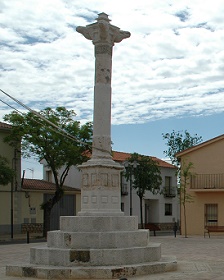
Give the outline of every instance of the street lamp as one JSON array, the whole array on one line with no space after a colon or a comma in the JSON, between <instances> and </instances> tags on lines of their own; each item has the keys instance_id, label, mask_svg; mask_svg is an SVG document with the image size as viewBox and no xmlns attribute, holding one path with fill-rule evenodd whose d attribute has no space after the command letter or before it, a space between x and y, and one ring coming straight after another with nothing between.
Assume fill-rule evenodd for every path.
<instances>
[{"instance_id":1,"label":"street lamp","mask_svg":"<svg viewBox=\"0 0 224 280\"><path fill-rule=\"evenodd\" d=\"M137 161L129 162L130 161L125 161L124 164L126 171L126 173L129 173L130 189L130 215L131 217L133 212L132 211L132 181L133 171L139 164L138 165Z\"/></svg>"},{"instance_id":2,"label":"street lamp","mask_svg":"<svg viewBox=\"0 0 224 280\"><path fill-rule=\"evenodd\" d=\"M17 153L20 152L20 151L16 149L18 148L14 148L14 157L12 159L12 169L14 172L14 174L11 183L11 207L10 212L11 230L11 239L13 239L14 235L14 191L17 191L17 175L18 177L17 170Z\"/></svg>"}]
</instances>

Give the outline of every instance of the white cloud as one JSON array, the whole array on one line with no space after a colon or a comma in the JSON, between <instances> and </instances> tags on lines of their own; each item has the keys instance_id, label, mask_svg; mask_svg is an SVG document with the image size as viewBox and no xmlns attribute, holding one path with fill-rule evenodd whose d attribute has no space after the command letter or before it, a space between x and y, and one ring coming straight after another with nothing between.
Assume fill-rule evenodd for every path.
<instances>
[{"instance_id":1,"label":"white cloud","mask_svg":"<svg viewBox=\"0 0 224 280\"><path fill-rule=\"evenodd\" d=\"M77 112L77 118L83 121L92 120L94 75L94 47L91 42L75 31L77 25L86 25L94 22L98 12L108 12L112 24L131 32L131 37L115 45L113 52L112 97L112 124L137 123L143 123L152 120L187 115L191 116L211 114L224 111L224 98L222 98L224 89L223 72L224 44L223 1L204 1L196 0L180 1L158 0L120 1L115 0L110 2L104 0L88 1L49 0L11 1L3 0L0 4L1 17L0 18L1 46L0 59L0 82L2 89L34 109L42 109L48 106L54 107L62 105ZM9 111L5 104L0 103L1 112L0 117ZM16 106L10 99L1 94L1 99Z\"/></svg>"}]
</instances>

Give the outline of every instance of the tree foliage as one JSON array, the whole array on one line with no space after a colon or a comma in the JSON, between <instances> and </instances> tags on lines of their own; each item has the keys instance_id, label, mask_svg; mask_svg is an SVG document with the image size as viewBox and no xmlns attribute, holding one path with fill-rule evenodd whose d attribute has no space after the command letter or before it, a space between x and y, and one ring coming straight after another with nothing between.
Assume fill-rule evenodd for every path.
<instances>
[{"instance_id":1,"label":"tree foliage","mask_svg":"<svg viewBox=\"0 0 224 280\"><path fill-rule=\"evenodd\" d=\"M14 174L14 172L12 168L11 169L8 163L8 160L4 157L0 155L0 185L6 185L11 182L12 182Z\"/></svg>"},{"instance_id":2,"label":"tree foliage","mask_svg":"<svg viewBox=\"0 0 224 280\"><path fill-rule=\"evenodd\" d=\"M92 139L92 124L88 123L81 125L79 121L74 120L76 113L72 110L68 110L64 107L57 107L55 110L49 107L40 111L39 115L34 112L29 112L22 115L14 111L4 117L4 120L10 123L13 127L10 135L5 139L9 144L13 145L21 139L21 143L22 153L24 157L29 157L33 156L40 160L45 160L52 171L56 187L56 190L53 197L41 205L48 217L45 217L45 227L50 228L50 212L54 205L60 200L63 195L63 187L65 179L67 176L70 168L74 165L80 164L87 159L84 152L89 149Z\"/></svg>"},{"instance_id":3,"label":"tree foliage","mask_svg":"<svg viewBox=\"0 0 224 280\"><path fill-rule=\"evenodd\" d=\"M142 202L146 191L150 191L154 194L156 194L160 192L160 188L162 181L160 169L157 162L155 161L150 157L138 154L139 153L133 153L129 159L128 160L129 164L130 163L126 169L126 176L127 180L129 180L131 175L133 175L133 188L136 189L136 192L139 197L140 201L140 205L141 225L143 229L143 227ZM133 168L131 164L133 163L136 162L136 168ZM132 168L132 172L130 172L130 168Z\"/></svg>"},{"instance_id":4,"label":"tree foliage","mask_svg":"<svg viewBox=\"0 0 224 280\"><path fill-rule=\"evenodd\" d=\"M180 162L176 156L176 154L187 149L197 145L202 142L202 137L196 134L192 136L190 134L186 129L183 134L181 131L175 132L173 129L172 133L163 134L163 139L167 140L166 146L168 146L168 150L164 152L166 156L170 158L171 162L177 167L177 176L179 184L180 198L180 202L183 207L184 223L185 237L187 237L187 222L186 203L193 202L193 197L187 191L187 189L191 175L192 175L191 170L193 167L193 163L189 162L190 163Z\"/></svg>"},{"instance_id":5,"label":"tree foliage","mask_svg":"<svg viewBox=\"0 0 224 280\"><path fill-rule=\"evenodd\" d=\"M164 140L167 140L166 146L167 144L168 148L164 153L171 161L175 166L179 167L179 164L177 159L175 155L179 152L194 146L202 142L202 137L196 134L192 136L191 135L186 129L183 133L180 131L175 132L174 130L170 133L168 133L162 134Z\"/></svg>"}]
</instances>

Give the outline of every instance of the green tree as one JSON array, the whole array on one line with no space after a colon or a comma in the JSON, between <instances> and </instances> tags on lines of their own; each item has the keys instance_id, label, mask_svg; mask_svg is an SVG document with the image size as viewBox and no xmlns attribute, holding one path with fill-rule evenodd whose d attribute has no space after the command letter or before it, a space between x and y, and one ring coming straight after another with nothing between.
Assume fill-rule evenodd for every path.
<instances>
[{"instance_id":1,"label":"green tree","mask_svg":"<svg viewBox=\"0 0 224 280\"><path fill-rule=\"evenodd\" d=\"M164 151L164 153L171 161L175 166L179 168L179 164L178 160L176 156L177 153L196 145L202 142L202 137L196 134L192 136L191 135L186 129L183 134L180 130L176 132L174 130L170 133L168 133L162 134L164 140L167 140L166 146L167 144L168 148L168 149Z\"/></svg>"},{"instance_id":2,"label":"green tree","mask_svg":"<svg viewBox=\"0 0 224 280\"><path fill-rule=\"evenodd\" d=\"M32 111L22 115L15 111L7 115L5 115L4 120L12 124L12 130L10 135L6 139L9 144L13 145L21 139L21 143L22 153L24 157L29 157L34 156L38 160L45 160L52 171L56 187L56 190L52 198L42 204L41 206L44 211L44 236L46 236L47 231L50 230L50 215L53 207L62 197L64 192L63 189L65 179L67 176L71 166L80 164L87 159L84 152L89 148L90 143L92 140L92 124L88 123L81 125L79 121L74 120L76 113L72 110L68 110L64 107L57 107L55 110L49 107L37 113Z\"/></svg>"},{"instance_id":3,"label":"green tree","mask_svg":"<svg viewBox=\"0 0 224 280\"><path fill-rule=\"evenodd\" d=\"M192 175L191 169L193 168L193 163L191 162L187 163L182 163L182 165L180 173L181 177L180 182L180 201L183 206L184 224L184 234L186 239L187 237L187 218L186 207L186 203L193 202L193 196L187 192L187 188L189 184L190 179Z\"/></svg>"},{"instance_id":4,"label":"green tree","mask_svg":"<svg viewBox=\"0 0 224 280\"><path fill-rule=\"evenodd\" d=\"M160 192L160 188L162 181L160 169L157 162L155 161L150 157L138 154L139 153L133 153L129 159L128 160L129 164L127 168L126 169L126 176L127 180L130 180L130 176L133 175L133 188L136 189L136 192L139 197L140 201L140 214L141 226L143 229L143 220L142 205L144 196L146 191L150 191L154 194L156 194ZM135 168L132 168L132 164L133 162L137 163ZM133 172L130 172L131 167Z\"/></svg>"},{"instance_id":5,"label":"green tree","mask_svg":"<svg viewBox=\"0 0 224 280\"><path fill-rule=\"evenodd\" d=\"M192 147L202 142L202 137L196 134L192 136L186 129L183 134L180 130L176 132L173 129L172 133L163 134L163 139L167 141L166 145L168 146L168 150L164 151L165 155L170 158L171 162L177 167L177 174L178 184L180 195L180 202L183 206L184 213L185 235L187 238L187 222L186 203L193 202L193 196L187 193L187 188L191 174L191 170L193 166L193 163L187 163L189 164L181 163L176 156L176 154L184 150Z\"/></svg>"},{"instance_id":6,"label":"green tree","mask_svg":"<svg viewBox=\"0 0 224 280\"><path fill-rule=\"evenodd\" d=\"M14 173L13 169L9 167L8 160L4 157L0 155L0 185L6 185L11 182L12 182L14 174Z\"/></svg>"}]
</instances>

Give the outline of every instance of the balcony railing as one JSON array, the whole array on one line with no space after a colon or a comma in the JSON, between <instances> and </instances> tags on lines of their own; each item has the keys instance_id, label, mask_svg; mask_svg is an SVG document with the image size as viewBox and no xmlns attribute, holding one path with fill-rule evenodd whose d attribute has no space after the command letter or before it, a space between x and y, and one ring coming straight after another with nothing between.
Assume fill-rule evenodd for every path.
<instances>
[{"instance_id":1,"label":"balcony railing","mask_svg":"<svg viewBox=\"0 0 224 280\"><path fill-rule=\"evenodd\" d=\"M164 191L163 194L164 192L164 197L176 197L177 189L176 187L164 187Z\"/></svg>"},{"instance_id":2,"label":"balcony railing","mask_svg":"<svg viewBox=\"0 0 224 280\"><path fill-rule=\"evenodd\" d=\"M224 191L224 175L223 173L221 174L201 174L193 175L191 176L190 187L192 189L223 189Z\"/></svg>"}]
</instances>

